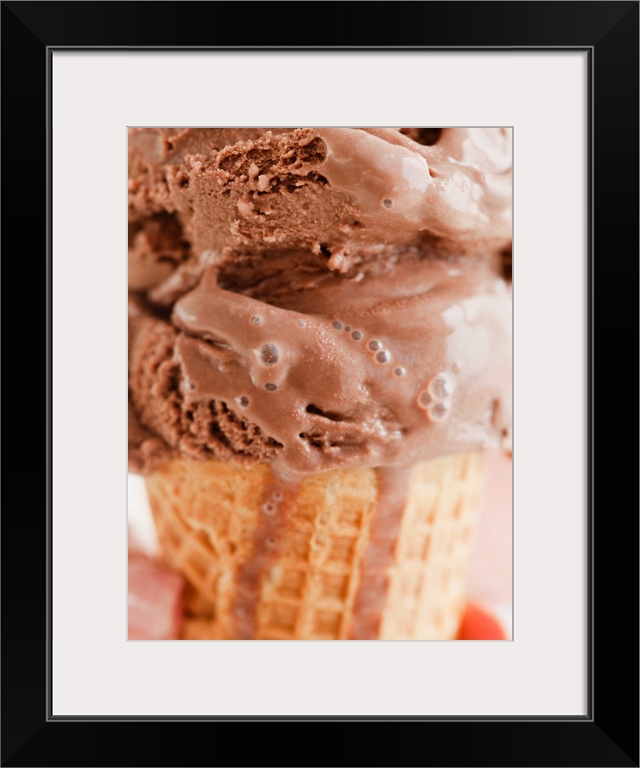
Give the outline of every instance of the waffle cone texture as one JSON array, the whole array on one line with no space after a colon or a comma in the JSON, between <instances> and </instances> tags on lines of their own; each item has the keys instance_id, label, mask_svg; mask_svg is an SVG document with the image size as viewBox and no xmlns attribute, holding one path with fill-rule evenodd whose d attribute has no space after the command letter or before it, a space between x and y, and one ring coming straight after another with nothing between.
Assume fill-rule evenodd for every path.
<instances>
[{"instance_id":1,"label":"waffle cone texture","mask_svg":"<svg viewBox=\"0 0 640 768\"><path fill-rule=\"evenodd\" d=\"M278 480L265 463L248 469L231 462L170 460L145 479L163 559L186 578L184 639L258 639L291 640L399 639L446 640L456 637L465 603L465 572L484 475L484 455L480 452L438 458L403 470L341 469L308 476L295 484Z\"/></svg>"}]
</instances>

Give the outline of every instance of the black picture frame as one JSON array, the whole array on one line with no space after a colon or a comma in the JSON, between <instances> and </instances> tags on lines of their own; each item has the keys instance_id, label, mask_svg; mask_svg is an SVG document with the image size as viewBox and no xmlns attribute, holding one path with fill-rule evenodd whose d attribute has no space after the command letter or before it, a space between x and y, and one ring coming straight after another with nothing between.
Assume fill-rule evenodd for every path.
<instances>
[{"instance_id":1,"label":"black picture frame","mask_svg":"<svg viewBox=\"0 0 640 768\"><path fill-rule=\"evenodd\" d=\"M362 3L72 2L2 2L2 165L4 272L7 314L3 339L7 359L5 429L9 439L5 455L2 524L2 729L1 762L2 766L241 765L638 766L638 516L637 475L637 439L638 263L638 2L366 2ZM582 49L588 52L592 102L588 139L592 159L588 171L590 230L588 246L588 407L589 653L588 712L587 717L422 718L418 717L72 718L50 717L51 592L49 575L51 535L51 289L50 60L53 50L155 47L159 49L191 47L393 49L408 48ZM370 739L344 727L323 738L311 728L314 723L382 723L394 733L376 731ZM286 722L293 726L282 745L274 737L251 738L249 728L258 723L279 727ZM241 15L242 23L220 23L220 19ZM596 393L603 407L596 418ZM288 18L295 32L285 32Z\"/></svg>"}]
</instances>

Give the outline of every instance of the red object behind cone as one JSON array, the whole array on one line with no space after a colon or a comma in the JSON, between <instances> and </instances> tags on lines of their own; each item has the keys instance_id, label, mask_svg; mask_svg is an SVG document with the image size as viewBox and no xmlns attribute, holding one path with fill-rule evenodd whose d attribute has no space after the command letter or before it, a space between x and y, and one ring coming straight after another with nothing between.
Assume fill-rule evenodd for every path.
<instances>
[{"instance_id":1,"label":"red object behind cone","mask_svg":"<svg viewBox=\"0 0 640 768\"><path fill-rule=\"evenodd\" d=\"M488 613L474 604L470 603L467 607L456 639L461 640L503 640L507 639L505 632L498 620Z\"/></svg>"}]
</instances>

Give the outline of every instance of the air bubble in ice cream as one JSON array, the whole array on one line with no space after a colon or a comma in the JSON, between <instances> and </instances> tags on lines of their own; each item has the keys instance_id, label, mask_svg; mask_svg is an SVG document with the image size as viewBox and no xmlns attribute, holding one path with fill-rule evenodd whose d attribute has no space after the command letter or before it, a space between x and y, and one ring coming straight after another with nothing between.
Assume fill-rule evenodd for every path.
<instances>
[{"instance_id":1,"label":"air bubble in ice cream","mask_svg":"<svg viewBox=\"0 0 640 768\"><path fill-rule=\"evenodd\" d=\"M274 383L269 382L271 383L265 383L265 389L272 392L277 390L277 385Z\"/></svg>"},{"instance_id":2,"label":"air bubble in ice cream","mask_svg":"<svg viewBox=\"0 0 640 768\"><path fill-rule=\"evenodd\" d=\"M406 369L403 367L399 367L395 369L395 375L399 376L403 376L406 375Z\"/></svg>"},{"instance_id":3,"label":"air bubble in ice cream","mask_svg":"<svg viewBox=\"0 0 640 768\"><path fill-rule=\"evenodd\" d=\"M353 331L351 335L354 340L361 340L363 335L362 332L355 330L357 331Z\"/></svg>"},{"instance_id":4,"label":"air bubble in ice cream","mask_svg":"<svg viewBox=\"0 0 640 768\"><path fill-rule=\"evenodd\" d=\"M369 342L369 348L373 351L375 351L381 349L382 345L380 341L378 340L373 340Z\"/></svg>"},{"instance_id":5,"label":"air bubble in ice cream","mask_svg":"<svg viewBox=\"0 0 640 768\"><path fill-rule=\"evenodd\" d=\"M255 325L261 325L263 321L263 320L262 316L255 316L251 317L251 323Z\"/></svg>"},{"instance_id":6,"label":"air bubble in ice cream","mask_svg":"<svg viewBox=\"0 0 640 768\"><path fill-rule=\"evenodd\" d=\"M437 376L430 384L430 390L435 397L440 398L445 398L451 395L452 391L452 387L449 380L442 376Z\"/></svg>"},{"instance_id":7,"label":"air bubble in ice cream","mask_svg":"<svg viewBox=\"0 0 640 768\"><path fill-rule=\"evenodd\" d=\"M241 408L245 408L249 406L250 402L249 398L246 396L241 396L236 398L236 402Z\"/></svg>"},{"instance_id":8,"label":"air bubble in ice cream","mask_svg":"<svg viewBox=\"0 0 640 768\"><path fill-rule=\"evenodd\" d=\"M391 359L391 355L389 351L385 350L381 350L376 354L375 358L378 363L383 364L388 363Z\"/></svg>"},{"instance_id":9,"label":"air bubble in ice cream","mask_svg":"<svg viewBox=\"0 0 640 768\"><path fill-rule=\"evenodd\" d=\"M385 208L389 208L393 207L393 200L387 198L383 200L383 204Z\"/></svg>"},{"instance_id":10,"label":"air bubble in ice cream","mask_svg":"<svg viewBox=\"0 0 640 768\"><path fill-rule=\"evenodd\" d=\"M448 403L442 402L433 404L429 409L428 412L430 418L435 421L441 421L445 419L448 414L450 409Z\"/></svg>"},{"instance_id":11,"label":"air bubble in ice cream","mask_svg":"<svg viewBox=\"0 0 640 768\"><path fill-rule=\"evenodd\" d=\"M262 363L267 366L271 366L276 364L280 357L280 352L278 347L272 343L268 343L261 347L259 355Z\"/></svg>"},{"instance_id":12,"label":"air bubble in ice cream","mask_svg":"<svg viewBox=\"0 0 640 768\"><path fill-rule=\"evenodd\" d=\"M418 403L421 408L427 408L432 401L432 395L427 391L422 391L418 397Z\"/></svg>"},{"instance_id":13,"label":"air bubble in ice cream","mask_svg":"<svg viewBox=\"0 0 640 768\"><path fill-rule=\"evenodd\" d=\"M333 323L333 327L338 330L341 330L342 328L343 327L341 322L339 321L334 321Z\"/></svg>"}]
</instances>

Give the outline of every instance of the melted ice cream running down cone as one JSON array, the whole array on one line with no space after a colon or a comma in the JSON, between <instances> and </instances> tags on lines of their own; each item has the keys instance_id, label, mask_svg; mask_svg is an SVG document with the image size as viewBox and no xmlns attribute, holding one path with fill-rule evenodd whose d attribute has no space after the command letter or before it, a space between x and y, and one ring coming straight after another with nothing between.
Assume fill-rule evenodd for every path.
<instances>
[{"instance_id":1,"label":"melted ice cream running down cone","mask_svg":"<svg viewBox=\"0 0 640 768\"><path fill-rule=\"evenodd\" d=\"M510 131L501 129L133 129L130 133L130 316L129 367L130 467L145 474L166 560L186 575L192 621L216 637L332 637L455 637L463 602L461 582L470 527L454 521L471 520L478 483L475 468L484 449L510 447L511 324L510 261L511 170ZM434 607L449 619L423 626L419 618ZM339 521L344 503L351 509L348 524ZM412 614L411 627L394 615ZM406 569L409 553L421 563Z\"/></svg>"}]
</instances>

